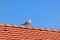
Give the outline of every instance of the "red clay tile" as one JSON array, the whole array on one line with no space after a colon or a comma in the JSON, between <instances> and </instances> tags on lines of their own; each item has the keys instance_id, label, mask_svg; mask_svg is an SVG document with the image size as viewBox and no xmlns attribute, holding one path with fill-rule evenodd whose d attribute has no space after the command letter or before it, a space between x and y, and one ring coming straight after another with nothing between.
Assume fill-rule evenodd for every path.
<instances>
[{"instance_id":1,"label":"red clay tile","mask_svg":"<svg viewBox=\"0 0 60 40\"><path fill-rule=\"evenodd\" d=\"M45 28L46 29L42 29L38 28L39 29L27 27L21 26L7 25L9 24L5 25L7 24L0 24L0 40L60 40L60 30L49 30Z\"/></svg>"}]
</instances>

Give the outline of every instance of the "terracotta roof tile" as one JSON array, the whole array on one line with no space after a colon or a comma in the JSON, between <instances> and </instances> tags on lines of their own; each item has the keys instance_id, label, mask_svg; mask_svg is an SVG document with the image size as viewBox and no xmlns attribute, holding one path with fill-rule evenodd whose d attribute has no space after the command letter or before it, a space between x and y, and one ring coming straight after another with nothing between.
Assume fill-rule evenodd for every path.
<instances>
[{"instance_id":1,"label":"terracotta roof tile","mask_svg":"<svg viewBox=\"0 0 60 40\"><path fill-rule=\"evenodd\" d=\"M0 40L60 40L60 30L49 30L45 28L44 29L40 28L31 28L27 26L28 27L24 26L18 26L5 24L0 24Z\"/></svg>"}]
</instances>

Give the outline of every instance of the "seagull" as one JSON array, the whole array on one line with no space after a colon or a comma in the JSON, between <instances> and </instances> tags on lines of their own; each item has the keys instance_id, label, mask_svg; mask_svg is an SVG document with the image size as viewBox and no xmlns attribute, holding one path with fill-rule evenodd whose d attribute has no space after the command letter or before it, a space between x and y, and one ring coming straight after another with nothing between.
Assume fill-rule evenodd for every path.
<instances>
[{"instance_id":1,"label":"seagull","mask_svg":"<svg viewBox=\"0 0 60 40\"><path fill-rule=\"evenodd\" d=\"M30 18L28 21L27 21L23 24L21 25L25 25L29 26L31 23L32 22Z\"/></svg>"}]
</instances>

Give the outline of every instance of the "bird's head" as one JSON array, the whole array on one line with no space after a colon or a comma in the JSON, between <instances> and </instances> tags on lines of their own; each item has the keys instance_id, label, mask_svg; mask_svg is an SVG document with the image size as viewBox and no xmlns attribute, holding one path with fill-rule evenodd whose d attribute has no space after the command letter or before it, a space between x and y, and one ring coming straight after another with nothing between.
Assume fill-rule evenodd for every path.
<instances>
[{"instance_id":1,"label":"bird's head","mask_svg":"<svg viewBox=\"0 0 60 40\"><path fill-rule=\"evenodd\" d=\"M27 21L31 23L32 22L31 18Z\"/></svg>"}]
</instances>

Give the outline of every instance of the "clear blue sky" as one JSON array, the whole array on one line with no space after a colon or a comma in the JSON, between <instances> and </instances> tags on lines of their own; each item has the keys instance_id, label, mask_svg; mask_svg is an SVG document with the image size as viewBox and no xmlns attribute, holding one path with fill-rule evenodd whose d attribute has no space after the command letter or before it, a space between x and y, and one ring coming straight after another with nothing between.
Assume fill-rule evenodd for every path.
<instances>
[{"instance_id":1,"label":"clear blue sky","mask_svg":"<svg viewBox=\"0 0 60 40\"><path fill-rule=\"evenodd\" d=\"M49 28L56 29L60 29L60 0L0 0L0 23L12 24L19 25L23 23L30 18L32 18L32 21L31 26L33 26L37 27L38 26L42 28Z\"/></svg>"}]
</instances>

